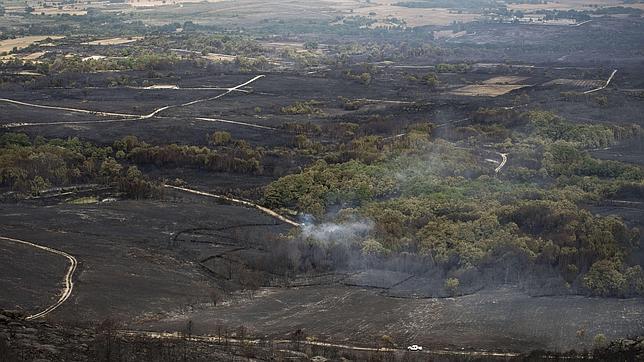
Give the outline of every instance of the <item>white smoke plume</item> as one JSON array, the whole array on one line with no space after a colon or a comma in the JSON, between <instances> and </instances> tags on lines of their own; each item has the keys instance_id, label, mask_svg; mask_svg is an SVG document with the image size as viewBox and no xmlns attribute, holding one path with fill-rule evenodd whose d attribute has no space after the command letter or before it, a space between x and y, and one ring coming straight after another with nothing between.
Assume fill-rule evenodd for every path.
<instances>
[{"instance_id":1,"label":"white smoke plume","mask_svg":"<svg viewBox=\"0 0 644 362\"><path fill-rule=\"evenodd\" d=\"M304 222L301 232L303 238L310 238L324 244L350 244L354 242L364 240L373 229L375 222L365 219L363 220L351 220L343 222L329 222L316 224L309 221Z\"/></svg>"}]
</instances>

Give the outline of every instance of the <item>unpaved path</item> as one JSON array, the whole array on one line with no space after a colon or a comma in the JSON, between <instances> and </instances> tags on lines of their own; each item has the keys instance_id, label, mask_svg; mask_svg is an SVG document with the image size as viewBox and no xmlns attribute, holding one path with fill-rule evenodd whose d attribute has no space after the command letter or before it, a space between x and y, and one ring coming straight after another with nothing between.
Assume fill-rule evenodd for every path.
<instances>
[{"instance_id":1,"label":"unpaved path","mask_svg":"<svg viewBox=\"0 0 644 362\"><path fill-rule=\"evenodd\" d=\"M70 296L72 292L74 284L73 281L73 275L77 267L77 261L75 257L65 252L30 242L7 237L0 236L0 240L3 240L15 243L19 243L43 250L55 254L66 257L69 261L70 265L64 278L65 287L62 289L62 293L58 301L41 312L26 317L27 320L41 318L49 314L65 302Z\"/></svg>"},{"instance_id":2,"label":"unpaved path","mask_svg":"<svg viewBox=\"0 0 644 362\"><path fill-rule=\"evenodd\" d=\"M243 122L213 118L207 118L199 117L194 119L209 122L222 123L226 123L238 125L255 128L263 129L267 130L278 131L278 129L272 127Z\"/></svg>"},{"instance_id":3,"label":"unpaved path","mask_svg":"<svg viewBox=\"0 0 644 362\"><path fill-rule=\"evenodd\" d=\"M252 83L259 79L264 77L264 75L259 75L244 83L238 85L234 87L230 88L225 92L216 96L192 101L185 103L177 105L170 105L159 108L148 114L140 117L140 119L145 119L153 117L166 110L174 108L184 107L192 105L203 102L215 100L220 98L226 95Z\"/></svg>"},{"instance_id":4,"label":"unpaved path","mask_svg":"<svg viewBox=\"0 0 644 362\"><path fill-rule=\"evenodd\" d=\"M64 107L51 106L47 105L42 105L31 103L14 100L5 98L0 98L0 102L12 103L13 104L31 107L37 108L57 110L61 110L65 111L81 113L104 116L109 116L132 117L141 117L140 115L123 113L103 112L83 109Z\"/></svg>"},{"instance_id":5,"label":"unpaved path","mask_svg":"<svg viewBox=\"0 0 644 362\"><path fill-rule=\"evenodd\" d=\"M616 68L611 74L606 82L603 86L587 91L583 92L583 94L588 94L596 92L604 89L608 87L618 70Z\"/></svg>"},{"instance_id":6,"label":"unpaved path","mask_svg":"<svg viewBox=\"0 0 644 362\"><path fill-rule=\"evenodd\" d=\"M218 195L192 189L181 187L169 185L164 185L164 187L171 189L177 190L202 196L205 196L222 200L245 206L258 209L264 213L281 221L296 227L300 227L301 224L291 220L267 208L249 201L234 198L222 195Z\"/></svg>"},{"instance_id":7,"label":"unpaved path","mask_svg":"<svg viewBox=\"0 0 644 362\"><path fill-rule=\"evenodd\" d=\"M304 345L324 347L366 352L392 352L407 353L407 349L398 348L376 347L367 347L310 340L305 339L301 340L292 340L284 339L270 341L275 344L290 345ZM519 353L509 352L476 351L429 350L425 350L412 352L412 353L441 356L465 356L481 358L488 357L516 357L520 355ZM251 339L227 338L215 336L191 335L188 339L195 341L207 342L221 344L256 345L261 345L267 341L260 339ZM144 336L149 338L164 339L177 339L183 336L178 333L143 331L122 330L117 332L122 335L133 336Z\"/></svg>"},{"instance_id":8,"label":"unpaved path","mask_svg":"<svg viewBox=\"0 0 644 362\"><path fill-rule=\"evenodd\" d=\"M65 125L82 124L105 123L109 123L131 121L144 120L152 118L169 109L184 107L203 102L215 100L227 95L232 92L239 91L243 87L248 85L265 76L259 75L241 84L230 88L226 88L225 92L213 97L199 99L181 104L164 106L157 109L148 114L143 115L122 113L102 112L83 109L42 105L25 102L4 98L0 98L0 102L4 102L39 108L60 110L106 116L114 116L125 117L122 119L98 120L76 121L53 122L33 123L11 123L1 126L1 128L11 128L48 125ZM252 125L239 122L236 124L245 125ZM253 125L263 129L264 126ZM228 123L236 123L233 121L228 121ZM221 122L225 120L217 120Z\"/></svg>"},{"instance_id":9,"label":"unpaved path","mask_svg":"<svg viewBox=\"0 0 644 362\"><path fill-rule=\"evenodd\" d=\"M495 173L499 173L503 168L506 164L508 159L507 155L509 154L505 153L499 153L499 154L502 158L502 160L497 168L495 169Z\"/></svg>"}]
</instances>

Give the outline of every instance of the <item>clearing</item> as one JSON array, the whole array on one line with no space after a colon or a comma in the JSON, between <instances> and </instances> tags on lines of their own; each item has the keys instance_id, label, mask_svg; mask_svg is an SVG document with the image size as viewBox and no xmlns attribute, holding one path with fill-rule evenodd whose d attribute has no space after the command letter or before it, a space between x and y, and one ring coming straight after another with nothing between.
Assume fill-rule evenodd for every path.
<instances>
[{"instance_id":1,"label":"clearing","mask_svg":"<svg viewBox=\"0 0 644 362\"><path fill-rule=\"evenodd\" d=\"M29 36L12 39L9 39L0 41L0 53L12 51L14 48L21 49L29 46L34 43L42 41L48 39L54 40L63 38L63 36L47 35L49 36Z\"/></svg>"},{"instance_id":2,"label":"clearing","mask_svg":"<svg viewBox=\"0 0 644 362\"><path fill-rule=\"evenodd\" d=\"M515 90L523 88L529 85L515 84L485 84L483 85L468 85L457 89L452 91L451 94L457 95L470 96L478 96L495 97L503 95Z\"/></svg>"},{"instance_id":3,"label":"clearing","mask_svg":"<svg viewBox=\"0 0 644 362\"><path fill-rule=\"evenodd\" d=\"M120 37L116 37L114 38L105 39L90 41L91 42L80 43L83 45L119 45L126 44L138 41L144 38L142 37L130 37L126 38Z\"/></svg>"}]
</instances>

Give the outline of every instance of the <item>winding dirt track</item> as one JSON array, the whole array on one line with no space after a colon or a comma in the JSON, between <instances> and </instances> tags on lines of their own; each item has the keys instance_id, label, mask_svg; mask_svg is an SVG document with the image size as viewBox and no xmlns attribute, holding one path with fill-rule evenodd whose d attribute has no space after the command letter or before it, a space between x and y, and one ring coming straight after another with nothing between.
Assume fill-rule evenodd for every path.
<instances>
[{"instance_id":1,"label":"winding dirt track","mask_svg":"<svg viewBox=\"0 0 644 362\"><path fill-rule=\"evenodd\" d=\"M229 197L228 196L218 195L192 189L181 187L169 185L164 185L164 187L198 195L205 196L222 200L257 209L268 215L281 221L296 227L300 227L301 224L291 220L267 208L248 201L238 199Z\"/></svg>"},{"instance_id":2,"label":"winding dirt track","mask_svg":"<svg viewBox=\"0 0 644 362\"><path fill-rule=\"evenodd\" d=\"M166 106L159 108L147 115L141 116L141 119L145 119L153 117L162 112L168 109L183 107L189 106L195 104L208 101L215 100L224 96L254 82L259 79L264 77L264 75L259 75L244 83L238 85L234 87L230 88L225 92L216 96L192 101L185 103L177 105L172 105Z\"/></svg>"},{"instance_id":3,"label":"winding dirt track","mask_svg":"<svg viewBox=\"0 0 644 362\"><path fill-rule=\"evenodd\" d=\"M509 154L505 153L499 153L499 154L502 158L502 160L498 167L495 169L495 173L499 173L503 168L507 162L508 158L507 155Z\"/></svg>"},{"instance_id":4,"label":"winding dirt track","mask_svg":"<svg viewBox=\"0 0 644 362\"><path fill-rule=\"evenodd\" d=\"M41 312L26 317L27 320L31 320L44 317L56 309L66 301L70 296L72 292L74 284L73 281L73 276L78 264L75 257L65 252L48 247L36 244L31 242L0 236L0 240L23 244L36 248L47 251L51 253L63 256L69 260L70 264L64 279L65 286L62 290L62 293L58 301Z\"/></svg>"},{"instance_id":5,"label":"winding dirt track","mask_svg":"<svg viewBox=\"0 0 644 362\"><path fill-rule=\"evenodd\" d=\"M373 347L367 347L318 341L303 340L299 341L284 339L282 340L271 340L275 344L295 344L326 347L357 351L374 352L407 352L407 349L397 348L389 348L383 347L379 348ZM519 353L507 352L477 351L428 350L416 351L413 354L420 354L444 356L465 356L481 358L488 357L516 357L520 355ZM259 345L267 341L260 339L251 339L223 338L216 336L191 335L189 340L207 342L220 344L225 343L229 344L250 345ZM180 333L169 333L145 331L122 330L117 332L122 335L135 336L144 336L149 338L166 339L176 339L182 337Z\"/></svg>"},{"instance_id":6,"label":"winding dirt track","mask_svg":"<svg viewBox=\"0 0 644 362\"><path fill-rule=\"evenodd\" d=\"M4 98L0 98L0 102L4 102L19 105L37 108L58 110L96 115L107 116L133 117L140 117L140 115L121 113L105 112L74 108L43 105L25 102Z\"/></svg>"},{"instance_id":7,"label":"winding dirt track","mask_svg":"<svg viewBox=\"0 0 644 362\"><path fill-rule=\"evenodd\" d=\"M249 123L242 122L238 121L234 121L216 118L207 118L199 117L194 119L209 122L221 123L225 123L239 125L254 128L264 129L267 130L278 131L278 129L273 127L266 126Z\"/></svg>"},{"instance_id":8,"label":"winding dirt track","mask_svg":"<svg viewBox=\"0 0 644 362\"><path fill-rule=\"evenodd\" d=\"M143 115L133 114L104 112L82 109L44 105L30 103L4 98L0 98L0 102L3 102L32 107L90 114L95 115L124 117L121 119L99 120L35 123L11 123L0 126L2 128L12 128L32 126L53 125L87 124L100 123L110 123L143 120L152 118L169 109L184 107L221 98L233 92L239 92L241 88L250 84L265 76L259 75L239 85L229 88L225 88L225 92L213 97L199 99L181 104L164 106L157 109L148 114ZM231 123L259 128L272 129L268 127L239 122L215 119L195 118L198 120Z\"/></svg>"},{"instance_id":9,"label":"winding dirt track","mask_svg":"<svg viewBox=\"0 0 644 362\"><path fill-rule=\"evenodd\" d=\"M618 70L616 68L611 74L606 82L603 86L587 91L583 92L583 94L588 94L596 92L604 89L608 87Z\"/></svg>"}]
</instances>

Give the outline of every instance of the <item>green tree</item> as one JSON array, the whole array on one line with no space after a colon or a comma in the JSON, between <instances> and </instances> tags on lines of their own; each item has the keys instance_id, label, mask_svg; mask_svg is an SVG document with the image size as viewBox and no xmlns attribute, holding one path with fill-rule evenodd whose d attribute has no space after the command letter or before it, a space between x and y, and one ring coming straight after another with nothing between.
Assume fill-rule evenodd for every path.
<instances>
[{"instance_id":1,"label":"green tree","mask_svg":"<svg viewBox=\"0 0 644 362\"><path fill-rule=\"evenodd\" d=\"M600 334L595 335L595 336L593 339L593 347L596 348L601 348L605 347L608 341L605 335L600 333Z\"/></svg>"},{"instance_id":2,"label":"green tree","mask_svg":"<svg viewBox=\"0 0 644 362\"><path fill-rule=\"evenodd\" d=\"M119 176L121 172L122 168L121 164L116 161L114 158L109 158L101 163L100 170L100 174L105 177L109 180L111 180Z\"/></svg>"},{"instance_id":3,"label":"green tree","mask_svg":"<svg viewBox=\"0 0 644 362\"><path fill-rule=\"evenodd\" d=\"M444 287L447 292L452 296L456 295L457 292L460 285L460 283L459 279L455 278L449 278L445 280Z\"/></svg>"},{"instance_id":4,"label":"green tree","mask_svg":"<svg viewBox=\"0 0 644 362\"><path fill-rule=\"evenodd\" d=\"M213 133L210 137L211 142L216 145L225 145L230 143L232 139L231 135L229 132L223 131L218 131Z\"/></svg>"},{"instance_id":5,"label":"green tree","mask_svg":"<svg viewBox=\"0 0 644 362\"><path fill-rule=\"evenodd\" d=\"M602 296L616 296L621 294L624 292L626 285L626 279L620 271L622 265L620 261L615 259L610 260L601 260L594 263L588 272L583 278L583 285L590 290L592 294Z\"/></svg>"},{"instance_id":6,"label":"green tree","mask_svg":"<svg viewBox=\"0 0 644 362\"><path fill-rule=\"evenodd\" d=\"M437 75L434 73L428 73L422 77L422 83L432 88L434 88L439 85L439 81Z\"/></svg>"}]
</instances>

